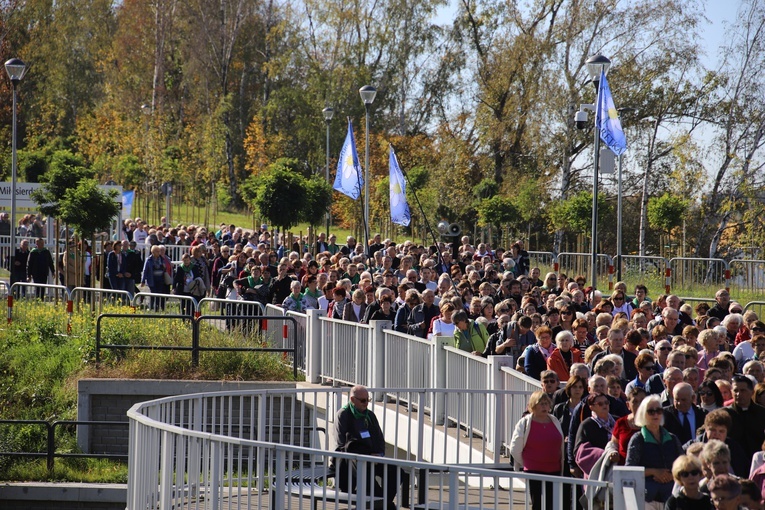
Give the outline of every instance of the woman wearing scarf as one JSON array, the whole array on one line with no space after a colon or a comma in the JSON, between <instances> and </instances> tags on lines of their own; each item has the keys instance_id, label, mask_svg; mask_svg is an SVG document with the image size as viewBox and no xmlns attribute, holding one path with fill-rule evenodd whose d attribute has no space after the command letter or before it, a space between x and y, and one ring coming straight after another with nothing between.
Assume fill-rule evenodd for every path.
<instances>
[{"instance_id":1,"label":"woman wearing scarf","mask_svg":"<svg viewBox=\"0 0 765 510\"><path fill-rule=\"evenodd\" d=\"M615 418L609 414L609 400L606 394L594 392L589 394L586 400L586 404L589 408L590 416L581 422L577 431L574 446L574 453L576 463L585 475L589 475L589 471L597 460L602 454L611 439L615 424ZM618 453L614 452L613 462L618 461Z\"/></svg>"},{"instance_id":2,"label":"woman wearing scarf","mask_svg":"<svg viewBox=\"0 0 765 510\"><path fill-rule=\"evenodd\" d=\"M663 427L664 421L664 412L661 406L660 398L656 395L651 395L643 400L635 414L634 423L641 428L630 440L627 450L626 466L643 466L645 470L645 498L646 504L654 502L659 503L663 506L672 493L673 485L672 464L683 452L682 446L678 438Z\"/></svg>"},{"instance_id":3,"label":"woman wearing scarf","mask_svg":"<svg viewBox=\"0 0 765 510\"><path fill-rule=\"evenodd\" d=\"M194 272L196 268L192 263L190 255L187 253L182 256L181 264L177 267L173 281L173 294L180 296L192 296L191 289L196 278L203 276ZM193 307L188 300L183 299L181 302L181 313L184 315L193 316Z\"/></svg>"},{"instance_id":4,"label":"woman wearing scarf","mask_svg":"<svg viewBox=\"0 0 765 510\"><path fill-rule=\"evenodd\" d=\"M524 366L525 372L528 376L539 380L542 372L548 369L547 361L550 357L555 348L552 344L552 340L553 334L552 329L546 326L540 326L534 333L537 339L537 343L531 345L526 348L524 352Z\"/></svg>"},{"instance_id":5,"label":"woman wearing scarf","mask_svg":"<svg viewBox=\"0 0 765 510\"><path fill-rule=\"evenodd\" d=\"M301 293L301 285L299 281L295 280L290 284L290 294L283 300L282 307L287 311L292 311L301 313L305 313L307 307L305 299Z\"/></svg>"}]
</instances>

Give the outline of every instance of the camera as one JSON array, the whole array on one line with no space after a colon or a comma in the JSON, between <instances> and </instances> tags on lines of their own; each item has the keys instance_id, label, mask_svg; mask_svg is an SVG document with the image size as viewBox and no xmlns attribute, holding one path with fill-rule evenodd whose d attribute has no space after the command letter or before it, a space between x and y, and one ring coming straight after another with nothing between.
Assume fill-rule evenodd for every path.
<instances>
[{"instance_id":1,"label":"camera","mask_svg":"<svg viewBox=\"0 0 765 510\"><path fill-rule=\"evenodd\" d=\"M578 111L575 115L575 124L577 129L582 130L586 129L588 119L588 115L586 111Z\"/></svg>"}]
</instances>

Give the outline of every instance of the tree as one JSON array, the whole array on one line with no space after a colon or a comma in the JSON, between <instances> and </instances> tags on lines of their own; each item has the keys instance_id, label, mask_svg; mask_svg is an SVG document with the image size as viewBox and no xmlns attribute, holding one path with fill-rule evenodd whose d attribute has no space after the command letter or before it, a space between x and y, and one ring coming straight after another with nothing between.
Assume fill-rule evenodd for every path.
<instances>
[{"instance_id":1,"label":"tree","mask_svg":"<svg viewBox=\"0 0 765 510\"><path fill-rule=\"evenodd\" d=\"M587 191L582 191L553 207L550 214L551 226L557 229L564 229L577 234L587 232L591 230L592 209L592 193ZM605 196L602 194L598 194L598 219L601 224L602 220L610 214L610 208Z\"/></svg>"},{"instance_id":2,"label":"tree","mask_svg":"<svg viewBox=\"0 0 765 510\"><path fill-rule=\"evenodd\" d=\"M40 210L44 215L59 218L61 205L67 191L76 188L82 180L93 178L94 172L90 169L85 167L83 158L75 155L68 151L64 150L53 153L49 169L41 178L43 185L32 193L32 199L40 206Z\"/></svg>"},{"instance_id":3,"label":"tree","mask_svg":"<svg viewBox=\"0 0 765 510\"><path fill-rule=\"evenodd\" d=\"M509 226L514 229L517 229L520 223L521 217L520 213L513 203L512 199L496 195L490 198L485 198L479 201L477 208L479 225L484 226L494 226L501 242L501 234L503 226Z\"/></svg>"},{"instance_id":4,"label":"tree","mask_svg":"<svg viewBox=\"0 0 765 510\"><path fill-rule=\"evenodd\" d=\"M66 224L74 229L75 233L83 239L88 239L98 232L109 230L113 221L119 214L121 209L117 199L117 190L103 191L98 187L98 182L93 179L82 179L76 187L67 189L59 205L60 219Z\"/></svg>"},{"instance_id":5,"label":"tree","mask_svg":"<svg viewBox=\"0 0 765 510\"><path fill-rule=\"evenodd\" d=\"M666 193L658 197L651 197L648 202L647 211L647 217L650 224L653 228L659 229L665 233L669 233L674 229L682 225L682 220L688 209L689 205L688 201L680 197Z\"/></svg>"},{"instance_id":6,"label":"tree","mask_svg":"<svg viewBox=\"0 0 765 510\"><path fill-rule=\"evenodd\" d=\"M322 224L332 201L332 188L323 177L317 176L313 176L309 179L305 180L306 197L301 208L302 216L302 220L308 223L310 226L315 227Z\"/></svg>"},{"instance_id":7,"label":"tree","mask_svg":"<svg viewBox=\"0 0 765 510\"><path fill-rule=\"evenodd\" d=\"M247 184L242 191L245 197L249 197L260 212L269 222L285 231L298 224L303 217L302 208L306 204L307 194L305 180L302 176L296 173L277 168L270 171L268 175L260 177L257 183L248 178Z\"/></svg>"}]
</instances>

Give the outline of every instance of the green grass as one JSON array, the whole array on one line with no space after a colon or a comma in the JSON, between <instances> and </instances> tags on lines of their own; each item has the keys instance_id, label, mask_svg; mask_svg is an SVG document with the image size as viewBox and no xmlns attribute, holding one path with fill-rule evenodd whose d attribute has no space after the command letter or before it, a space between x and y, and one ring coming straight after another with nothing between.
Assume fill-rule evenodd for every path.
<instances>
[{"instance_id":1,"label":"green grass","mask_svg":"<svg viewBox=\"0 0 765 510\"><path fill-rule=\"evenodd\" d=\"M81 459L55 458L53 471L49 474L45 459L26 460L15 462L3 470L3 479L9 481L75 482L80 483L127 483L128 473L127 463L103 459Z\"/></svg>"},{"instance_id":2,"label":"green grass","mask_svg":"<svg viewBox=\"0 0 765 510\"><path fill-rule=\"evenodd\" d=\"M65 306L62 302L56 307L38 302L17 301L14 307L14 322L0 330L0 418L18 420L76 420L77 382L80 378L136 378L216 380L293 380L292 369L284 365L281 353L235 352L219 352L201 353L199 367L192 366L190 351L123 350L102 350L102 362L97 366L95 362L95 317L89 310L77 311L72 316L72 335L67 335ZM121 463L94 459L57 459L55 472L49 476L44 461L17 460L0 456L0 480L92 481L102 482L123 481L126 477ZM104 343L153 346L164 345L191 345L191 335L187 322L180 320L104 319L102 326ZM27 424L15 426L0 425L0 451L33 452L45 451L47 434L44 426ZM203 346L230 347L258 346L264 341L261 337L225 331L206 324L202 334ZM76 439L72 428L57 429L56 445L59 452L78 453ZM103 312L130 313L131 309L126 307L105 307Z\"/></svg>"}]
</instances>

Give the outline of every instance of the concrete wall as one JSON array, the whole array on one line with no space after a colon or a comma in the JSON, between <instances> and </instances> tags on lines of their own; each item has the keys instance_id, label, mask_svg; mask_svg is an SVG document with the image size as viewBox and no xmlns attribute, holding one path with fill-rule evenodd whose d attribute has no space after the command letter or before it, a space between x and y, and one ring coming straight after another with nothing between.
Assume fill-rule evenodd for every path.
<instances>
[{"instance_id":1,"label":"concrete wall","mask_svg":"<svg viewBox=\"0 0 765 510\"><path fill-rule=\"evenodd\" d=\"M0 507L4 510L125 510L127 498L127 489L125 484L88 484L66 483L5 483L0 485Z\"/></svg>"},{"instance_id":2,"label":"concrete wall","mask_svg":"<svg viewBox=\"0 0 765 510\"><path fill-rule=\"evenodd\" d=\"M78 404L77 421L117 421L128 423L127 412L134 404L167 396L210 392L291 388L295 388L295 383L283 382L200 381L136 380L107 379L83 379L78 382ZM128 426L105 425L89 426L77 426L78 445L84 452L101 453L126 454L128 446Z\"/></svg>"},{"instance_id":3,"label":"concrete wall","mask_svg":"<svg viewBox=\"0 0 765 510\"><path fill-rule=\"evenodd\" d=\"M200 381L83 379L78 382L78 421L116 421L128 423L127 412L134 404L158 398L175 395L225 391L295 388L295 383L279 382ZM125 484L31 483L0 483L0 509L5 510L125 510L127 498L127 489ZM78 443L85 452L127 454L128 444L128 426L78 426Z\"/></svg>"}]
</instances>

